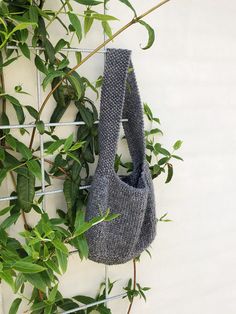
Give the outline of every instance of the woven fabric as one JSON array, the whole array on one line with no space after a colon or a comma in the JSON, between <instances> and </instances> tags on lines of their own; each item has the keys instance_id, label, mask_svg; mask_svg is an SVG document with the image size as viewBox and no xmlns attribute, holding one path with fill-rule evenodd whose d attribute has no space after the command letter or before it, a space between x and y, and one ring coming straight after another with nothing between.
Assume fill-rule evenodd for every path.
<instances>
[{"instance_id":1,"label":"woven fabric","mask_svg":"<svg viewBox=\"0 0 236 314\"><path fill-rule=\"evenodd\" d=\"M105 213L109 207L111 214L119 214L120 216L112 221L99 223L86 232L86 236L89 246L89 258L93 261L110 265L124 263L136 257L151 244L156 234L156 225L155 204L152 180L148 165L145 158L145 146L143 116L143 111L131 58L131 51L123 49L108 49L106 53L106 58L104 76L101 97L101 107L99 127L99 143L100 151L98 165L95 172L90 190L88 204L86 212L86 220L90 220L94 217L99 215L101 211ZM121 117L129 119L123 125L130 153L133 163L133 170L131 174L121 178L115 173L114 166L115 157L119 136Z\"/></svg>"}]
</instances>

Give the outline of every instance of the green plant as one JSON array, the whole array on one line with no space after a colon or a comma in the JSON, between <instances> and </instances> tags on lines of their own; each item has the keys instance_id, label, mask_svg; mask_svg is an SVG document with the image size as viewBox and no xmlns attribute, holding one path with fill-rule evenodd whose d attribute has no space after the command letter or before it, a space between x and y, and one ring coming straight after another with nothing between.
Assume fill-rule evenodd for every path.
<instances>
[{"instance_id":1,"label":"green plant","mask_svg":"<svg viewBox=\"0 0 236 314\"><path fill-rule=\"evenodd\" d=\"M154 30L142 18L170 0L163 1L139 17L129 1L119 0L134 12L134 18L113 35L110 23L117 22L116 17L106 14L101 14L97 7L107 6L108 1L84 0L58 0L60 7L56 11L45 9L46 0L0 0L0 87L1 105L0 125L9 126L12 119L8 112L8 107L11 106L21 127L17 135L7 127L0 129L0 185L4 184L7 177L11 177L14 187L8 206L0 209L0 216L4 217L0 225L0 279L10 285L17 298L13 301L9 314L17 313L22 300L26 297L24 293L26 284L31 283L32 293L28 300L30 313L57 313L59 308L64 309L70 303L58 291L58 276L66 271L69 254L68 244L74 247L82 259L88 258L88 247L84 233L95 224L117 218L108 211L86 223L84 219L88 193L88 189L79 189L80 185L87 184L90 174L89 165L93 163L98 152L98 135L97 126L98 114L93 100L86 95L89 88L97 98L102 81L101 76L93 83L75 71L107 43L134 24L139 23L148 30L148 43L143 49L149 49L154 41ZM17 85L12 92L5 89L4 69L10 65L16 65L19 58L26 58L34 61L36 67L43 77L42 87L45 89L50 86L50 91L38 111L31 105L25 104L17 96L27 93L27 88ZM179 157L163 148L155 139L155 134L162 133L158 128L146 131L147 157L153 178L167 171L167 183L171 180L173 174L171 160ZM77 110L75 120L85 123L77 128L76 133L60 139L55 133L55 127L46 127L41 115L51 95L54 99L55 107L50 119L50 123L58 123L71 105ZM43 208L44 196L38 197L36 193L41 189L37 182L45 179L47 186L52 185L51 178L63 180L63 190L67 209L57 209L57 217L49 217ZM96 20L109 38L84 58L80 52L75 53L77 64L73 67L64 48L70 48L73 37L77 37L79 45L92 29ZM50 168L41 173L40 147L34 147L34 139L36 132L49 138L44 144L44 160ZM60 39L56 44L52 44L49 25L58 22L70 39ZM21 241L11 237L7 230L12 225L16 223L21 216L23 218L25 230L20 233ZM100 300L105 297L104 287L95 298L81 296L75 297L73 302L78 301L83 304L89 301ZM115 168L124 167L128 171L132 171L132 164L121 161L121 156L117 156ZM31 117L35 125L31 135L24 126L25 119ZM144 105L145 113L150 121L159 123L158 119L153 116L149 106ZM31 212L36 212L38 219L35 225L30 225L27 219ZM30 145L26 146L19 135L28 135L30 139ZM102 313L109 313L104 304L94 308ZM137 295L135 287L131 295L128 289L128 297ZM174 151L182 145L179 140L174 146ZM66 23L61 18L62 13L68 18ZM138 295L142 294L143 289L138 285ZM77 1L78 11L73 10Z\"/></svg>"}]
</instances>

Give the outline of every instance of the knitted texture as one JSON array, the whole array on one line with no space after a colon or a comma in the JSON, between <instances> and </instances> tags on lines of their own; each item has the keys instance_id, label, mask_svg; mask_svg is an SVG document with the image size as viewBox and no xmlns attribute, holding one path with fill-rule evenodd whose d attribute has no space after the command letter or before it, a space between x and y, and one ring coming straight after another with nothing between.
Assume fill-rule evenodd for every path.
<instances>
[{"instance_id":1,"label":"knitted texture","mask_svg":"<svg viewBox=\"0 0 236 314\"><path fill-rule=\"evenodd\" d=\"M99 129L99 143L100 151L98 165L95 172L90 190L88 204L86 212L86 220L90 220L94 217L99 215L100 211L106 212L109 207L111 214L119 214L119 217L109 222L103 222L96 225L87 231L86 236L89 246L89 258L93 261L110 265L124 263L136 257L151 244L156 234L156 222L154 194L152 180L148 165L145 158L145 146L143 116L143 111L131 58L131 51L123 49L108 49L106 53L106 58L104 76L101 97L101 107ZM120 123L122 117L129 119L124 124L124 130L133 164L133 170L131 174L121 178L115 173L114 166L115 156L119 137Z\"/></svg>"}]
</instances>

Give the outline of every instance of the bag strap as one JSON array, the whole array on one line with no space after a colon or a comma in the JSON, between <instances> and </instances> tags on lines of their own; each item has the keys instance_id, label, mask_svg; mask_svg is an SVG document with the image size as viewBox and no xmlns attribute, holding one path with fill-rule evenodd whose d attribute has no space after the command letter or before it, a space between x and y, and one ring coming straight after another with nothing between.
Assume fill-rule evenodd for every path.
<instances>
[{"instance_id":1,"label":"bag strap","mask_svg":"<svg viewBox=\"0 0 236 314\"><path fill-rule=\"evenodd\" d=\"M127 118L129 122L124 122L124 129L131 157L135 168L138 168L145 161L145 145L144 134L143 111L135 75L131 60L131 51L124 49L107 49L105 64L104 76L101 94L100 119L99 128L99 145L100 149L99 162L100 168L104 174L104 172L110 172L114 167L115 156L119 137L121 118Z\"/></svg>"}]
</instances>

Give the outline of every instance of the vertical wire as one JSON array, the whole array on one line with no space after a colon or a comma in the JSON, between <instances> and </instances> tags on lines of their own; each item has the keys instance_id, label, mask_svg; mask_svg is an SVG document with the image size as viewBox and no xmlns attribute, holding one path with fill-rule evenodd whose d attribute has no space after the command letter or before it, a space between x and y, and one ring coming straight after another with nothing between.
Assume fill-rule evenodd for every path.
<instances>
[{"instance_id":1,"label":"vertical wire","mask_svg":"<svg viewBox=\"0 0 236 314\"><path fill-rule=\"evenodd\" d=\"M108 267L109 266L105 265L105 295L106 299L108 298L109 294L109 284L108 271ZM106 35L105 31L103 31L103 38L104 42L105 42L107 38ZM106 13L106 5L104 2L104 6L103 10L104 16ZM105 61L106 55L104 52L104 67L105 65ZM109 305L108 304L108 302L105 302L105 306ZM104 50L106 50L106 46L104 46Z\"/></svg>"},{"instance_id":2,"label":"vertical wire","mask_svg":"<svg viewBox=\"0 0 236 314\"><path fill-rule=\"evenodd\" d=\"M40 144L40 152L41 170L41 187L43 194L45 191L45 176L44 157L44 139L43 135L39 134ZM36 69L37 87L37 106L39 111L40 107L42 101L41 82L41 77L40 73L38 69ZM43 198L42 205L42 209L45 210L45 198ZM40 50L36 50L36 53L39 54Z\"/></svg>"}]
</instances>

